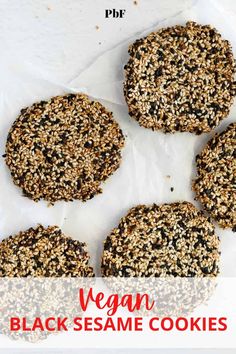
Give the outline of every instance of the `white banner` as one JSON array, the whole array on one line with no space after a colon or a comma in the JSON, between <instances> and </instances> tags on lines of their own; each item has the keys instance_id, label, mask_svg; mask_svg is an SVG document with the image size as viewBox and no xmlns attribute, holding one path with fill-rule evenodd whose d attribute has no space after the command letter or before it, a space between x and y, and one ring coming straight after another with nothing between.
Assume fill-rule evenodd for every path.
<instances>
[{"instance_id":1,"label":"white banner","mask_svg":"<svg viewBox=\"0 0 236 354\"><path fill-rule=\"evenodd\" d=\"M57 278L53 279L47 278L32 279L28 278L1 278L0 283L0 326L1 330L0 341L0 348L52 348L56 346L62 348L112 348L130 347L135 348L236 348L236 278L203 279L195 278L94 278L90 279L86 278Z\"/></svg>"}]
</instances>

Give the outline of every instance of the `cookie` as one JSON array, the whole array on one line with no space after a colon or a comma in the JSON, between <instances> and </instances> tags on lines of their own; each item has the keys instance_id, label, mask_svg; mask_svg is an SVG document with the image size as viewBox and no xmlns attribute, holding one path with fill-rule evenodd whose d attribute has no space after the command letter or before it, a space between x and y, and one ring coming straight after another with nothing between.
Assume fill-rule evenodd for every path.
<instances>
[{"instance_id":1,"label":"cookie","mask_svg":"<svg viewBox=\"0 0 236 354\"><path fill-rule=\"evenodd\" d=\"M86 244L73 239L63 234L61 230L56 226L52 226L45 228L40 225L38 227L29 229L14 236L11 236L3 240L0 244L0 277L87 277L94 277L93 268L89 265L89 256L86 250Z\"/></svg>"},{"instance_id":2,"label":"cookie","mask_svg":"<svg viewBox=\"0 0 236 354\"><path fill-rule=\"evenodd\" d=\"M97 194L102 192L101 185L119 167L121 160L121 150L124 144L124 137L118 124L114 119L112 113L106 110L104 106L98 102L92 101L84 94L69 94L64 96L59 96L52 98L48 101L42 101L22 110L19 116L12 126L7 139L5 158L15 184L22 188L24 195L35 201L43 199L51 203L61 200L70 201L77 199L84 201L91 199Z\"/></svg>"},{"instance_id":3,"label":"cookie","mask_svg":"<svg viewBox=\"0 0 236 354\"><path fill-rule=\"evenodd\" d=\"M214 231L214 227L208 218L192 204L188 202L165 204L159 206L155 204L150 206L140 205L131 209L126 216L122 218L117 228L113 229L111 233L104 242L104 250L102 258L102 276L107 277L208 277L213 277L217 275L219 271L219 260L220 256L219 247L219 240Z\"/></svg>"},{"instance_id":4,"label":"cookie","mask_svg":"<svg viewBox=\"0 0 236 354\"><path fill-rule=\"evenodd\" d=\"M228 115L236 92L236 84L234 80L235 68L235 61L230 43L222 37L216 29L209 25L200 25L194 22L188 22L185 26L176 26L162 29L138 40L129 47L130 58L125 66L124 94L128 107L130 116L137 120L141 126L155 130L161 130L166 133L183 132L188 132L199 134L210 131L218 125L222 119Z\"/></svg>"},{"instance_id":5,"label":"cookie","mask_svg":"<svg viewBox=\"0 0 236 354\"><path fill-rule=\"evenodd\" d=\"M232 123L221 133L214 136L207 144L200 154L196 156L197 177L193 183L193 188L196 194L196 199L201 202L205 209L216 222L223 228L231 228L236 232L236 123Z\"/></svg>"}]
</instances>

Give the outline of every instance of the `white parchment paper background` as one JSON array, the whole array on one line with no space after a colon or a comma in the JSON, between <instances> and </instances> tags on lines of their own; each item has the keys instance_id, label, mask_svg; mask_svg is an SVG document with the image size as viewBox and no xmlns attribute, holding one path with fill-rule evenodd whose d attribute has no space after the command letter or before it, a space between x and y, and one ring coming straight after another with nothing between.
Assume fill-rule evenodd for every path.
<instances>
[{"instance_id":1,"label":"white parchment paper background","mask_svg":"<svg viewBox=\"0 0 236 354\"><path fill-rule=\"evenodd\" d=\"M69 203L59 202L50 208L42 201L36 203L22 196L21 190L14 185L3 159L0 160L0 239L40 223L44 225L59 225L65 233L78 240L87 242L92 262L99 277L100 259L103 246L103 241L124 214L133 206L140 203L158 203L181 201L185 200L194 202L194 196L191 190L191 181L195 173L194 164L195 157L212 134L204 134L199 137L186 133L179 133L172 135L165 135L160 132L153 132L140 127L136 122L129 117L122 93L123 67L128 57L127 51L129 43L133 42L136 38L142 37L144 33L139 33L128 41L112 49L101 56L90 66L66 85L61 85L48 78L42 68L26 63L22 53L15 53L13 48L3 43L4 55L0 55L1 85L5 89L0 91L0 153L3 154L8 130L19 113L20 109L36 101L67 92L83 91L97 99L113 112L123 131L126 136L126 143L123 153L123 160L120 168L103 186L103 193L90 201L83 203L76 201ZM203 24L212 24L230 41L236 55L236 30L235 25L236 15L225 11L223 2L211 0L193 1L193 5L176 15L159 22L154 27L146 29L145 33L167 26L184 23L189 20L194 20ZM221 274L225 276L236 276L236 235L227 230L222 230L217 227L217 232L221 239L222 258L221 263ZM235 103L228 117L216 131L221 130L231 121L235 121L236 111ZM174 191L169 190L173 187Z\"/></svg>"}]
</instances>

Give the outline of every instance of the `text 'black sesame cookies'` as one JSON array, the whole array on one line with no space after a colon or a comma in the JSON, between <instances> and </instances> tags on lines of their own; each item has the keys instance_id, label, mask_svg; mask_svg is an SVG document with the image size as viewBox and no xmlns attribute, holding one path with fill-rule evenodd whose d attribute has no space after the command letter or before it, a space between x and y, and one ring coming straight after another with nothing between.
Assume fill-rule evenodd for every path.
<instances>
[{"instance_id":1,"label":"text 'black sesame cookies'","mask_svg":"<svg viewBox=\"0 0 236 354\"><path fill-rule=\"evenodd\" d=\"M200 154L196 156L197 173L198 175L196 179L193 183L193 188L196 194L197 199L201 202L206 210L219 224L222 228L231 228L236 232L236 123L232 123L221 133L214 136L208 143Z\"/></svg>"},{"instance_id":2,"label":"text 'black sesame cookies'","mask_svg":"<svg viewBox=\"0 0 236 354\"><path fill-rule=\"evenodd\" d=\"M199 134L210 131L218 125L221 120L227 116L234 97L236 93L236 88L234 77L236 67L231 46L229 42L223 39L218 31L209 25L200 25L194 22L187 22L186 26L176 26L162 29L138 40L129 47L130 58L125 68L124 92L130 115L137 120L140 125L144 127L165 132L188 132Z\"/></svg>"},{"instance_id":3,"label":"text 'black sesame cookies'","mask_svg":"<svg viewBox=\"0 0 236 354\"><path fill-rule=\"evenodd\" d=\"M63 234L61 230L55 226L45 228L40 225L36 228L31 228L14 236L11 236L3 240L0 244L0 277L94 277L93 269L89 264L89 256L86 250L86 244L73 239Z\"/></svg>"},{"instance_id":4,"label":"text 'black sesame cookies'","mask_svg":"<svg viewBox=\"0 0 236 354\"><path fill-rule=\"evenodd\" d=\"M102 192L101 185L119 166L121 161L121 150L124 145L124 137L118 124L114 119L112 114L99 102L91 101L85 94L69 94L64 96L53 97L48 101L42 101L22 110L20 115L14 123L8 135L6 147L6 162L10 170L14 183L22 188L24 195L36 201L43 199L49 202L53 203L59 200L71 201L77 199L84 201L92 198L97 194Z\"/></svg>"},{"instance_id":5,"label":"text 'black sesame cookies'","mask_svg":"<svg viewBox=\"0 0 236 354\"><path fill-rule=\"evenodd\" d=\"M219 271L219 260L220 256L219 247L219 240L215 233L213 225L205 215L192 204L188 202L165 204L159 206L155 204L151 206L140 205L131 209L126 216L122 218L117 228L113 229L111 233L104 242L104 250L102 260L102 275L105 277L159 277L213 277L217 275Z\"/></svg>"}]
</instances>

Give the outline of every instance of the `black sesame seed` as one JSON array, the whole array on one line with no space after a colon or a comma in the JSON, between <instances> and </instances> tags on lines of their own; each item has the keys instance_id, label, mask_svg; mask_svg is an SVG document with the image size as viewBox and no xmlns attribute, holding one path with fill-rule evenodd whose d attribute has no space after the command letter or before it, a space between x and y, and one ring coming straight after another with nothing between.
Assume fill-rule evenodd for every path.
<instances>
[{"instance_id":1,"label":"black sesame seed","mask_svg":"<svg viewBox=\"0 0 236 354\"><path fill-rule=\"evenodd\" d=\"M87 148L91 148L93 145L93 141L87 141L86 143L85 141L84 147Z\"/></svg>"},{"instance_id":2,"label":"black sesame seed","mask_svg":"<svg viewBox=\"0 0 236 354\"><path fill-rule=\"evenodd\" d=\"M156 78L160 77L162 74L162 69L160 66L155 72L154 74Z\"/></svg>"}]
</instances>

